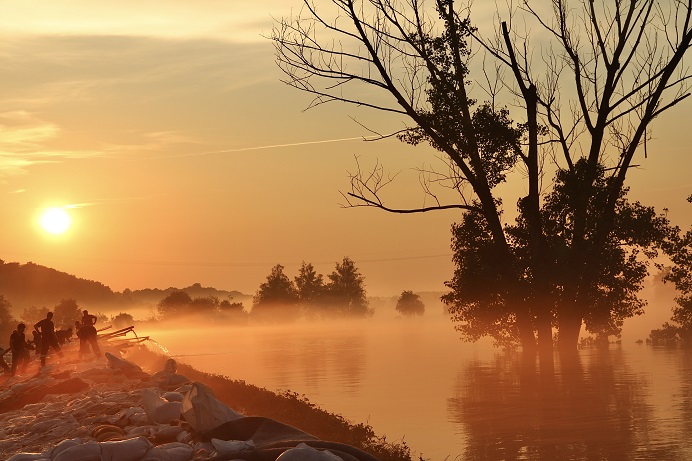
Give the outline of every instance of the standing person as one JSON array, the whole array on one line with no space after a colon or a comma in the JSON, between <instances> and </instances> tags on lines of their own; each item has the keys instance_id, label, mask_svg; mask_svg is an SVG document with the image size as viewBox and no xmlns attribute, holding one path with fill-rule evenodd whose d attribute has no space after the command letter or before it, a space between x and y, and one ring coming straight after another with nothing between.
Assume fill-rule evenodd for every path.
<instances>
[{"instance_id":1,"label":"standing person","mask_svg":"<svg viewBox=\"0 0 692 461\"><path fill-rule=\"evenodd\" d=\"M10 349L12 352L12 365L10 373L13 377L16 373L18 368L23 375L30 360L29 346L25 338L25 331L26 325L22 323L19 323L16 330L14 330L10 337Z\"/></svg>"},{"instance_id":2,"label":"standing person","mask_svg":"<svg viewBox=\"0 0 692 461\"><path fill-rule=\"evenodd\" d=\"M34 329L41 332L41 367L45 366L46 357L49 347L51 347L58 353L60 357L64 357L58 342L53 321L52 322L53 312L48 312L45 319L41 320L34 325Z\"/></svg>"},{"instance_id":3,"label":"standing person","mask_svg":"<svg viewBox=\"0 0 692 461\"><path fill-rule=\"evenodd\" d=\"M87 352L88 348L88 344L90 344L92 351L97 358L101 356L100 349L97 342L97 332L95 326L94 326L97 320L96 316L89 314L88 310L84 310L80 328L78 332L78 336L80 339L80 348L79 352L81 360L83 354Z\"/></svg>"}]
</instances>

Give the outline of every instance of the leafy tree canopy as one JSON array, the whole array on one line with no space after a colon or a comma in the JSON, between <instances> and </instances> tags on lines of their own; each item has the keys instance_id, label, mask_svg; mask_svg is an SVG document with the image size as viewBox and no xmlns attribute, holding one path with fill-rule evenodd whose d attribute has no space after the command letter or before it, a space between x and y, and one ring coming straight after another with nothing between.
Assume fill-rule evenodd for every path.
<instances>
[{"instance_id":1,"label":"leafy tree canopy","mask_svg":"<svg viewBox=\"0 0 692 461\"><path fill-rule=\"evenodd\" d=\"M414 293L413 291L403 291L397 301L395 309L401 314L405 316L422 316L425 311L425 306L419 295Z\"/></svg>"}]
</instances>

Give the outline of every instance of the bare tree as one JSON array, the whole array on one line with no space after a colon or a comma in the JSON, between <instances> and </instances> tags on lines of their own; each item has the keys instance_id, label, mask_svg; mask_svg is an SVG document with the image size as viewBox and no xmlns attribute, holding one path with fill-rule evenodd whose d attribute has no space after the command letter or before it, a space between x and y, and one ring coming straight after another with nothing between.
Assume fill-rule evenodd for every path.
<instances>
[{"instance_id":1,"label":"bare tree","mask_svg":"<svg viewBox=\"0 0 692 461\"><path fill-rule=\"evenodd\" d=\"M351 175L352 190L346 195L351 206L365 205L402 213L456 208L465 212L453 239L457 271L448 285L453 291L445 298L458 328L470 339L489 334L501 342L519 339L527 349L538 343L550 350L555 326L566 349L574 349L584 321L588 330L602 334L618 333L623 319L641 312L644 303L635 296L646 272L646 258L654 255L656 243L665 236L667 221L650 208L627 202L625 180L637 154L646 154L646 142L652 120L687 97L689 73L682 60L692 41L692 1L619 0L580 0L573 7L562 0L553 0L548 11L539 11L530 0L509 11L497 31L485 36L470 23L470 8L450 0L435 0L429 9L422 0L306 0L299 15L278 22L272 36L286 84L314 95L310 108L330 102L348 103L398 115L408 121L408 129L380 136L395 136L410 144L428 143L442 154L449 171L426 172L423 190L434 197L433 183L456 190L460 201L424 208L398 209L387 206L380 193L390 180L379 165L370 172L357 171ZM503 206L495 188L516 172L525 182L526 195L516 198L519 214L515 223L503 222ZM515 106L511 115L523 119L517 124L511 119L507 105ZM540 31L536 46L528 31ZM482 54L481 66L472 59Z\"/></svg>"}]
</instances>

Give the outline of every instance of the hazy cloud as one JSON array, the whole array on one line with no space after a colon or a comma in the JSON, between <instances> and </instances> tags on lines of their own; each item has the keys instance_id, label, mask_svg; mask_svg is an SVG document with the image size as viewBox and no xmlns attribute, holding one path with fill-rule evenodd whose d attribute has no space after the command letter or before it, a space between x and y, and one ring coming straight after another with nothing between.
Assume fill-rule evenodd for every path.
<instances>
[{"instance_id":1,"label":"hazy cloud","mask_svg":"<svg viewBox=\"0 0 692 461\"><path fill-rule=\"evenodd\" d=\"M262 40L259 33L268 31L271 27L271 15L280 16L287 14L292 6L299 5L299 1L281 0L263 0L259 1L245 0L199 0L192 2L185 0L152 0L144 2L136 0L105 1L85 0L54 1L48 2L41 0L7 0L0 3L0 31L6 34L24 35L28 34L89 35L95 34L174 38L211 38L220 40L242 42Z\"/></svg>"}]
</instances>

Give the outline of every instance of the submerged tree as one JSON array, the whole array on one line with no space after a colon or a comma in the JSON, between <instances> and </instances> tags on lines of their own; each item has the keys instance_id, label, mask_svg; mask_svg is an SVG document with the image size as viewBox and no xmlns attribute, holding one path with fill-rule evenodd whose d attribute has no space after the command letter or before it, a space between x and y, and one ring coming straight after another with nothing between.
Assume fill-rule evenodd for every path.
<instances>
[{"instance_id":1,"label":"submerged tree","mask_svg":"<svg viewBox=\"0 0 692 461\"><path fill-rule=\"evenodd\" d=\"M309 314L316 313L324 307L325 295L326 290L322 274L318 274L312 264L303 261L299 270L299 274L294 279L296 289L300 302L305 313Z\"/></svg>"},{"instance_id":2,"label":"submerged tree","mask_svg":"<svg viewBox=\"0 0 692 461\"><path fill-rule=\"evenodd\" d=\"M284 266L277 264L272 269L265 282L261 284L253 299L253 306L251 312L252 318L259 318L266 321L272 321L295 320L300 314L298 303L299 299L294 283L290 279L284 272Z\"/></svg>"},{"instance_id":3,"label":"submerged tree","mask_svg":"<svg viewBox=\"0 0 692 461\"><path fill-rule=\"evenodd\" d=\"M680 294L674 299L676 304L672 310L673 314L671 319L673 323L665 323L660 330L651 330L651 341L683 343L688 346L692 344L692 229L682 232L676 228L674 237L669 240L665 250L671 259L672 265L666 272L663 279L666 282L672 282ZM692 195L687 198L688 202L692 203Z\"/></svg>"},{"instance_id":4,"label":"submerged tree","mask_svg":"<svg viewBox=\"0 0 692 461\"><path fill-rule=\"evenodd\" d=\"M470 340L487 334L506 344L518 341L526 348L552 348L553 327L558 329L560 345L574 350L582 327L597 334L618 333L623 319L641 312L644 302L636 296L648 262L667 233L668 221L649 207L627 201L626 177L635 164L635 154L645 157L651 121L687 97L689 76L682 60L692 41L692 1L576 1L552 0L547 10L527 0L507 14L510 21L486 38L470 23L469 9L450 0L435 0L433 12L421 0L305 0L305 8L298 16L280 21L273 32L278 64L286 74L286 84L315 96L310 108L335 100L398 115L408 121L408 128L394 134L406 143L432 145L446 164L447 170L422 169L423 191L435 201L435 206L405 209L389 207L381 192L390 181L379 164L370 172L352 173L349 206L371 206L394 212L405 213L449 209L463 210L462 220L453 229L455 275L448 283L451 293L444 298L460 330ZM517 219L509 220L496 190L510 175L524 181L525 194L515 197ZM436 184L458 193L458 202L443 203L434 188ZM531 29L544 31L537 46L528 41ZM473 75L470 71L473 57L483 55L483 61ZM506 107L515 106L515 123Z\"/></svg>"},{"instance_id":5,"label":"submerged tree","mask_svg":"<svg viewBox=\"0 0 692 461\"><path fill-rule=\"evenodd\" d=\"M328 275L329 281L326 286L327 302L330 313L358 317L371 316L373 312L368 308L369 304L366 298L366 292L364 282L364 278L358 270L353 260L345 256L341 263L336 263L334 271Z\"/></svg>"},{"instance_id":6,"label":"submerged tree","mask_svg":"<svg viewBox=\"0 0 692 461\"><path fill-rule=\"evenodd\" d=\"M413 291L408 291L404 290L401 294L397 301L395 309L401 314L405 316L422 316L425 311L425 306L419 295L414 293Z\"/></svg>"}]
</instances>

